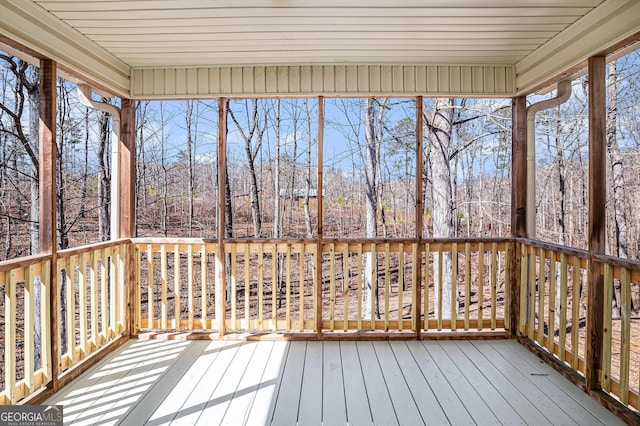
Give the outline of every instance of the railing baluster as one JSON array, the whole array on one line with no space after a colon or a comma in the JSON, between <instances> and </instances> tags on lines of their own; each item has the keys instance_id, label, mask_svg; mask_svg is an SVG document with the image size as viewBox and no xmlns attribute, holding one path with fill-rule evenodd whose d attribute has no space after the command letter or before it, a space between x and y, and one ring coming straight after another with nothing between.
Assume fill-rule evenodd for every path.
<instances>
[{"instance_id":1,"label":"railing baluster","mask_svg":"<svg viewBox=\"0 0 640 426\"><path fill-rule=\"evenodd\" d=\"M458 260L457 243L452 243L451 253L452 261L452 265L451 272L452 276L451 285L451 330L454 331L457 329L458 298Z\"/></svg>"},{"instance_id":2,"label":"railing baluster","mask_svg":"<svg viewBox=\"0 0 640 426\"><path fill-rule=\"evenodd\" d=\"M343 255L343 290L342 288L343 295L343 303L344 310L343 317L343 331L348 331L348 321L349 317L348 313L349 303L349 253L348 244L344 244Z\"/></svg>"},{"instance_id":3,"label":"railing baluster","mask_svg":"<svg viewBox=\"0 0 640 426\"><path fill-rule=\"evenodd\" d=\"M148 320L148 329L155 329L154 320L154 307L155 309L154 302L155 297L154 292L154 256L153 247L150 243L147 246L147 273L148 277L147 286L147 298Z\"/></svg>"},{"instance_id":4,"label":"railing baluster","mask_svg":"<svg viewBox=\"0 0 640 426\"><path fill-rule=\"evenodd\" d=\"M377 252L376 243L371 243L371 262L372 266L370 272L371 276L370 277L371 289L370 296L371 296L369 301L371 309L370 322L370 328L373 332L376 328L376 317L375 302L377 291L378 284L377 283Z\"/></svg>"},{"instance_id":5,"label":"railing baluster","mask_svg":"<svg viewBox=\"0 0 640 426\"><path fill-rule=\"evenodd\" d=\"M291 331L291 244L287 243L285 251L285 283L286 317L286 331L289 332Z\"/></svg>"},{"instance_id":6,"label":"railing baluster","mask_svg":"<svg viewBox=\"0 0 640 426\"><path fill-rule=\"evenodd\" d=\"M299 269L300 273L299 284L299 312L300 326L299 331L302 332L305 330L305 310L304 306L305 294L304 296L306 283L305 274L306 245L301 243L300 247L299 260Z\"/></svg>"},{"instance_id":7,"label":"railing baluster","mask_svg":"<svg viewBox=\"0 0 640 426\"><path fill-rule=\"evenodd\" d=\"M493 241L492 245L491 260L491 330L495 330L497 326L496 320L497 306L497 258L498 254L497 249L497 243Z\"/></svg>"},{"instance_id":8,"label":"railing baluster","mask_svg":"<svg viewBox=\"0 0 640 426\"><path fill-rule=\"evenodd\" d=\"M390 279L390 244L386 242L385 247L385 280L384 278L385 286L384 314L384 330L385 332L389 330L389 317L390 303L390 299L389 295L391 290Z\"/></svg>"},{"instance_id":9,"label":"railing baluster","mask_svg":"<svg viewBox=\"0 0 640 426\"><path fill-rule=\"evenodd\" d=\"M559 310L560 308L559 321L559 357L562 362L565 363L566 343L566 329L567 301L568 297L567 293L568 285L568 274L567 255L562 252L561 257L560 293L560 303Z\"/></svg>"},{"instance_id":10,"label":"railing baluster","mask_svg":"<svg viewBox=\"0 0 640 426\"><path fill-rule=\"evenodd\" d=\"M358 276L357 299L357 331L363 331L362 320L362 292L365 280L364 281L363 264L363 247L362 243L358 243L357 266Z\"/></svg>"},{"instance_id":11,"label":"railing baluster","mask_svg":"<svg viewBox=\"0 0 640 426\"><path fill-rule=\"evenodd\" d=\"M538 318L537 337L537 341L540 346L544 346L544 323L545 307L544 298L546 283L546 251L540 247L539 252L538 275L538 283L537 290L538 299L537 312Z\"/></svg>"},{"instance_id":12,"label":"railing baluster","mask_svg":"<svg viewBox=\"0 0 640 426\"><path fill-rule=\"evenodd\" d=\"M207 318L208 320L208 282L207 275L208 277L207 247L204 242L201 246L201 252L200 250L201 258L201 327L204 331L209 328Z\"/></svg>"},{"instance_id":13,"label":"railing baluster","mask_svg":"<svg viewBox=\"0 0 640 426\"><path fill-rule=\"evenodd\" d=\"M443 267L443 244L439 242L438 247L438 283L437 288L438 286L437 299L438 303L437 322L437 330L440 331L442 330L443 314Z\"/></svg>"},{"instance_id":14,"label":"railing baluster","mask_svg":"<svg viewBox=\"0 0 640 426\"><path fill-rule=\"evenodd\" d=\"M67 349L70 359L70 365L72 365L75 361L76 337L75 336L76 329L75 318L75 270L77 263L77 256L70 256L66 277L67 286L66 287L66 302L67 324ZM111 286L111 293L112 297L115 297L114 290ZM112 307L116 304L112 303Z\"/></svg>"},{"instance_id":15,"label":"railing baluster","mask_svg":"<svg viewBox=\"0 0 640 426\"><path fill-rule=\"evenodd\" d=\"M277 322L277 303L276 299L278 290L277 288L278 284L277 271L277 244L274 242L272 245L272 320L273 324L271 328L275 331L278 327Z\"/></svg>"},{"instance_id":16,"label":"railing baluster","mask_svg":"<svg viewBox=\"0 0 640 426\"><path fill-rule=\"evenodd\" d=\"M98 262L98 258L96 255L96 250L92 250L89 257L90 267L90 283L91 305L91 342L96 348L99 347L98 332L98 284L97 280ZM133 307L137 312L137 305Z\"/></svg>"},{"instance_id":17,"label":"railing baluster","mask_svg":"<svg viewBox=\"0 0 640 426\"><path fill-rule=\"evenodd\" d=\"M419 338L420 334L421 322L418 313L418 304L421 303L421 292L419 291L421 284L418 280L418 268L421 268L421 255L418 243L413 243L412 246L412 277L411 275L412 285L411 314L412 331L416 332Z\"/></svg>"},{"instance_id":18,"label":"railing baluster","mask_svg":"<svg viewBox=\"0 0 640 426\"><path fill-rule=\"evenodd\" d=\"M251 304L250 281L250 269L251 265L250 250L250 245L246 243L244 252L245 264L245 277L244 282L245 286L244 291L244 322L243 327L247 332L249 328L250 312Z\"/></svg>"},{"instance_id":19,"label":"railing baluster","mask_svg":"<svg viewBox=\"0 0 640 426\"><path fill-rule=\"evenodd\" d=\"M5 348L16 348L16 324L17 320L16 303L16 283L18 274L21 269L13 269L5 273L5 300L4 305L5 313ZM5 351L4 362L5 360L5 391L10 404L16 404L15 386L16 382L16 355L15 350Z\"/></svg>"},{"instance_id":20,"label":"railing baluster","mask_svg":"<svg viewBox=\"0 0 640 426\"><path fill-rule=\"evenodd\" d=\"M398 281L397 285L398 287L397 310L398 330L403 332L403 302L404 280L405 255L404 250L404 244L400 242L399 246L398 277Z\"/></svg>"},{"instance_id":21,"label":"railing baluster","mask_svg":"<svg viewBox=\"0 0 640 426\"><path fill-rule=\"evenodd\" d=\"M51 345L52 345L49 332L51 325L50 298L52 297L50 290L52 270L51 260L44 261L44 270L42 270L40 283L41 313L40 323L41 347L41 364L45 377L44 383L48 383L51 379L52 373ZM95 314L97 322L97 309ZM0 274L0 279L4 275Z\"/></svg>"},{"instance_id":22,"label":"railing baluster","mask_svg":"<svg viewBox=\"0 0 640 426\"><path fill-rule=\"evenodd\" d=\"M258 330L261 331L263 330L263 287L264 261L263 244L259 242L258 247L258 269L257 273L258 285L257 291L258 297Z\"/></svg>"},{"instance_id":23,"label":"railing baluster","mask_svg":"<svg viewBox=\"0 0 640 426\"><path fill-rule=\"evenodd\" d=\"M31 265L24 268L24 334L23 332L24 339L23 343L24 347L23 365L24 375L24 380L27 387L27 394L33 393L34 387L34 339L35 311L34 307L35 299L34 290L35 266ZM6 355L6 347L5 349L5 357Z\"/></svg>"},{"instance_id":24,"label":"railing baluster","mask_svg":"<svg viewBox=\"0 0 640 426\"><path fill-rule=\"evenodd\" d=\"M528 269L529 265L527 253L528 247L524 244L520 244L520 305L519 307L520 311L518 329L521 334L528 334L527 325L529 320L528 309L529 306L528 301Z\"/></svg>"},{"instance_id":25,"label":"railing baluster","mask_svg":"<svg viewBox=\"0 0 640 426\"><path fill-rule=\"evenodd\" d=\"M464 330L467 331L469 330L469 325L471 293L471 250L470 243L466 241L465 246L465 281L464 320Z\"/></svg>"},{"instance_id":26,"label":"railing baluster","mask_svg":"<svg viewBox=\"0 0 640 426\"><path fill-rule=\"evenodd\" d=\"M237 324L237 251L236 244L227 244L226 249L227 253L230 258L231 266L230 282L231 286L230 293L231 321L230 331L233 332L237 330L236 322ZM245 280L248 279L248 272L249 266L247 257L245 253L244 259ZM246 244L248 248L248 243L246 243ZM246 299L245 304L246 306Z\"/></svg>"},{"instance_id":27,"label":"railing baluster","mask_svg":"<svg viewBox=\"0 0 640 426\"><path fill-rule=\"evenodd\" d=\"M571 351L572 353L571 366L576 372L579 368L579 317L580 301L581 273L580 258L573 256L573 276L572 299L572 314L571 337L572 344Z\"/></svg>"},{"instance_id":28,"label":"railing baluster","mask_svg":"<svg viewBox=\"0 0 640 426\"><path fill-rule=\"evenodd\" d=\"M80 337L80 349L84 358L87 354L87 301L86 271L86 266L87 260L86 256L89 253L83 253L80 258L78 271L79 271L78 277L79 301L79 315Z\"/></svg>"},{"instance_id":29,"label":"railing baluster","mask_svg":"<svg viewBox=\"0 0 640 426\"><path fill-rule=\"evenodd\" d=\"M485 264L484 260L485 254L484 243L480 241L478 251L478 280L477 301L478 305L477 324L477 328L480 332L484 327L483 321L484 317L484 289L485 279L484 275L485 269Z\"/></svg>"},{"instance_id":30,"label":"railing baluster","mask_svg":"<svg viewBox=\"0 0 640 426\"><path fill-rule=\"evenodd\" d=\"M608 263L604 265L604 287L603 291L604 301L603 335L602 376L602 387L605 392L611 392L611 369L612 347L612 309L608 308L612 306L613 286L613 267Z\"/></svg>"},{"instance_id":31,"label":"railing baluster","mask_svg":"<svg viewBox=\"0 0 640 426\"><path fill-rule=\"evenodd\" d=\"M630 358L631 304L630 279L630 270L621 266L621 333L620 337L621 341L620 370L620 383L621 391L620 398L623 404L627 405L629 402L629 378ZM610 309L605 305L607 310Z\"/></svg>"},{"instance_id":32,"label":"railing baluster","mask_svg":"<svg viewBox=\"0 0 640 426\"><path fill-rule=\"evenodd\" d=\"M335 309L335 290L336 292L335 283L335 244L331 242L329 256L330 254L330 272L329 270L330 278L330 293L329 297L330 319L330 331L333 332L334 331Z\"/></svg>"},{"instance_id":33,"label":"railing baluster","mask_svg":"<svg viewBox=\"0 0 640 426\"><path fill-rule=\"evenodd\" d=\"M180 276L181 266L179 246L176 244L173 249L174 255L174 323L175 321L174 329L181 329L181 285Z\"/></svg>"},{"instance_id":34,"label":"railing baluster","mask_svg":"<svg viewBox=\"0 0 640 426\"><path fill-rule=\"evenodd\" d=\"M531 246L529 249L529 266L528 289L528 322L527 326L529 339L535 340L535 315L536 313L535 308L536 274L536 258L535 247Z\"/></svg>"},{"instance_id":35,"label":"railing baluster","mask_svg":"<svg viewBox=\"0 0 640 426\"><path fill-rule=\"evenodd\" d=\"M165 331L167 328L168 307L167 294L167 261L166 244L162 243L160 247L161 265L161 328Z\"/></svg>"},{"instance_id":36,"label":"railing baluster","mask_svg":"<svg viewBox=\"0 0 640 426\"><path fill-rule=\"evenodd\" d=\"M551 354L555 354L555 326L556 304L556 253L552 250L550 253L549 275L548 310L548 337L547 348Z\"/></svg>"},{"instance_id":37,"label":"railing baluster","mask_svg":"<svg viewBox=\"0 0 640 426\"><path fill-rule=\"evenodd\" d=\"M423 326L423 330L428 331L429 329L429 317L430 309L429 305L430 277L430 244L425 242L425 263L424 286L424 293ZM422 286L422 283L418 284Z\"/></svg>"},{"instance_id":38,"label":"railing baluster","mask_svg":"<svg viewBox=\"0 0 640 426\"><path fill-rule=\"evenodd\" d=\"M188 243L187 250L187 271L188 305L188 329L193 331L194 327L195 303L195 299L194 295L195 287L193 265L194 261L193 256L193 245Z\"/></svg>"},{"instance_id":39,"label":"railing baluster","mask_svg":"<svg viewBox=\"0 0 640 426\"><path fill-rule=\"evenodd\" d=\"M109 273L108 272L108 248L101 249L101 275L100 279L101 295L101 335L103 340L105 341L109 339L108 322L109 315L108 296ZM148 328L153 327L150 324Z\"/></svg>"}]
</instances>

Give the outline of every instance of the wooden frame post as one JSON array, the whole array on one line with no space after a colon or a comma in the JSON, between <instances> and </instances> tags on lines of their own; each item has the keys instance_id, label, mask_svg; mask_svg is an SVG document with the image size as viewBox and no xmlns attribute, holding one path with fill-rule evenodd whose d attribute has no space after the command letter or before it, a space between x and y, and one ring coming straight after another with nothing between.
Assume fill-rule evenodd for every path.
<instances>
[{"instance_id":1,"label":"wooden frame post","mask_svg":"<svg viewBox=\"0 0 640 426\"><path fill-rule=\"evenodd\" d=\"M511 237L520 238L526 236L526 215L527 169L526 151L527 147L527 123L526 96L520 96L512 99L512 172L511 205ZM511 337L517 337L520 314L520 287L522 286L520 270L521 266L519 245L514 241L510 255L511 268L510 273L509 304L509 329Z\"/></svg>"},{"instance_id":2,"label":"wooden frame post","mask_svg":"<svg viewBox=\"0 0 640 426\"><path fill-rule=\"evenodd\" d=\"M588 105L589 115L589 169L588 240L588 250L589 254L587 284L587 324L585 354L585 372L586 386L588 390L599 390L599 372L601 367L603 340L604 286L604 278L600 271L600 266L592 257L597 254L604 254L606 241L606 97L606 60L604 56L589 57L588 63L589 91Z\"/></svg>"},{"instance_id":3,"label":"wooden frame post","mask_svg":"<svg viewBox=\"0 0 640 426\"><path fill-rule=\"evenodd\" d=\"M320 96L318 99L318 134L317 157L317 218L318 222L317 235L317 255L315 261L315 265L316 285L315 289L316 309L315 315L316 317L316 326L318 339L322 339L322 266L323 224L323 147L324 125L324 97Z\"/></svg>"},{"instance_id":4,"label":"wooden frame post","mask_svg":"<svg viewBox=\"0 0 640 426\"><path fill-rule=\"evenodd\" d=\"M60 359L60 343L59 298L57 264L57 226L56 207L57 203L56 178L56 90L57 64L53 60L43 59L40 63L40 109L39 132L39 191L40 213L40 244L42 253L51 255L49 303L49 318L45 318L48 327L50 347L43 350L51 350L49 357L51 361L51 380L47 387L55 392L59 389Z\"/></svg>"},{"instance_id":5,"label":"wooden frame post","mask_svg":"<svg viewBox=\"0 0 640 426\"><path fill-rule=\"evenodd\" d=\"M216 299L215 304L215 314L219 324L218 328L219 338L224 337L226 330L226 283L227 279L226 270L226 263L224 246L226 223L226 150L227 128L227 98L219 98L218 133L218 223L217 235L218 246L215 258L215 289L216 287L215 295Z\"/></svg>"},{"instance_id":6,"label":"wooden frame post","mask_svg":"<svg viewBox=\"0 0 640 426\"><path fill-rule=\"evenodd\" d=\"M119 170L120 202L121 238L135 238L136 202L136 134L135 101L130 99L122 99L121 110L121 121L119 155ZM135 263L136 265L135 250L133 244L129 244L127 250L127 290L126 294L127 300L127 308L125 312L126 335L137 335L135 320L135 295L137 285Z\"/></svg>"},{"instance_id":7,"label":"wooden frame post","mask_svg":"<svg viewBox=\"0 0 640 426\"><path fill-rule=\"evenodd\" d=\"M423 230L423 187L422 183L423 171L423 97L419 96L415 98L416 104L416 128L415 132L416 138L416 200L415 221L418 256L417 261L413 264L413 268L416 268L414 285L415 287L415 299L413 302L415 305L414 316L413 320L417 339L421 340L421 318L423 309L421 305L422 297L421 287L422 283L422 274L421 261ZM425 268L430 267L427 258ZM428 291L428 283L425 283L425 291ZM428 307L424 307L424 311L428 314ZM402 321L401 311L399 320Z\"/></svg>"}]
</instances>

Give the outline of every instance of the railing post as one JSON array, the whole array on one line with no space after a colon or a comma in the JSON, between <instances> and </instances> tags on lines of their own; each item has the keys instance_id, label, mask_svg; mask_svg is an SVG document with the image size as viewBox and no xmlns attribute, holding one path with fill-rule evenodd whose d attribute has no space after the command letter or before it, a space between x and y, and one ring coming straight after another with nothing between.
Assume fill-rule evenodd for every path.
<instances>
[{"instance_id":1,"label":"railing post","mask_svg":"<svg viewBox=\"0 0 640 426\"><path fill-rule=\"evenodd\" d=\"M318 222L317 237L317 246L315 264L316 285L315 289L316 311L315 313L316 327L318 339L322 339L322 267L323 225L323 157L324 113L324 97L320 96L318 99L318 135L317 158L317 218Z\"/></svg>"},{"instance_id":2,"label":"railing post","mask_svg":"<svg viewBox=\"0 0 640 426\"><path fill-rule=\"evenodd\" d=\"M600 265L595 261L593 256L597 254L604 254L606 241L606 83L606 60L604 56L590 57L588 61L589 93L588 103L589 119L589 194L588 217L588 248L589 254L587 284L587 325L585 355L585 370L586 386L588 390L596 390L600 388L599 375L601 366L603 342L604 284L604 278L600 271Z\"/></svg>"},{"instance_id":3,"label":"railing post","mask_svg":"<svg viewBox=\"0 0 640 426\"><path fill-rule=\"evenodd\" d=\"M423 169L423 96L417 96L416 100L416 204L415 219L417 246L417 252L413 258L413 264L415 281L413 284L415 291L413 292L414 298L412 302L414 306L412 319L415 329L417 339L421 340L421 324L422 308L421 304L422 298L422 269L421 265L422 253L423 223L423 187L422 183ZM425 283L425 291L428 291L428 283ZM424 307L425 315L428 311L428 307ZM426 268L430 267L426 258Z\"/></svg>"},{"instance_id":4,"label":"railing post","mask_svg":"<svg viewBox=\"0 0 640 426\"><path fill-rule=\"evenodd\" d=\"M224 246L226 223L225 217L226 211L226 149L227 127L227 98L219 98L219 105L218 128L218 211L217 248L215 259L216 264L215 275L215 296L216 300L215 307L215 314L219 324L218 328L219 338L224 337L226 330L226 262Z\"/></svg>"},{"instance_id":5,"label":"railing post","mask_svg":"<svg viewBox=\"0 0 640 426\"><path fill-rule=\"evenodd\" d=\"M136 134L135 111L135 101L130 99L122 99L121 110L121 122L119 158L120 170L119 180L121 200L120 204L121 232L121 237L130 239L135 236L135 206L136 158ZM126 271L123 277L126 286L125 335L137 335L138 331L135 327L135 306L136 276L135 248L130 240L125 247L125 253L121 253L125 257Z\"/></svg>"},{"instance_id":6,"label":"railing post","mask_svg":"<svg viewBox=\"0 0 640 426\"><path fill-rule=\"evenodd\" d=\"M57 195L56 186L56 91L57 65L55 61L43 58L40 62L40 110L39 133L39 167L40 223L40 244L42 253L51 255L49 303L49 311L50 317L45 320L49 324L50 347L42 349L50 351L51 369L51 380L47 386L55 392L59 387L58 378L60 370L60 324L59 319L57 257L56 199Z\"/></svg>"},{"instance_id":7,"label":"railing post","mask_svg":"<svg viewBox=\"0 0 640 426\"><path fill-rule=\"evenodd\" d=\"M526 149L527 132L526 111L526 96L519 96L512 99L512 181L511 204L511 236L515 238L524 237L526 233L526 180L527 172ZM508 324L511 336L516 337L521 314L520 309L520 287L525 284L521 280L521 258L518 244L512 240L510 281L509 298L509 309Z\"/></svg>"}]
</instances>

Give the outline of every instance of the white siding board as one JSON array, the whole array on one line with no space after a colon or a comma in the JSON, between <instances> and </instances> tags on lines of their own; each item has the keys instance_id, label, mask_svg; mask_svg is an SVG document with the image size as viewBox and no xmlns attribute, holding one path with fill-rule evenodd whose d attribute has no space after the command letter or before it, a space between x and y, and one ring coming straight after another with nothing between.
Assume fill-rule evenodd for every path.
<instances>
[{"instance_id":1,"label":"white siding board","mask_svg":"<svg viewBox=\"0 0 640 426\"><path fill-rule=\"evenodd\" d=\"M369 90L372 92L381 92L381 71L379 66L370 66L369 69Z\"/></svg>"},{"instance_id":2,"label":"white siding board","mask_svg":"<svg viewBox=\"0 0 640 426\"><path fill-rule=\"evenodd\" d=\"M416 88L415 73L416 67L412 66L403 67L404 77L403 75L404 83L404 90L408 92L415 92Z\"/></svg>"},{"instance_id":3,"label":"white siding board","mask_svg":"<svg viewBox=\"0 0 640 426\"><path fill-rule=\"evenodd\" d=\"M256 90L256 80L253 68L249 67L242 67L242 80L244 84L243 93L254 93Z\"/></svg>"},{"instance_id":4,"label":"white siding board","mask_svg":"<svg viewBox=\"0 0 640 426\"><path fill-rule=\"evenodd\" d=\"M167 69L164 73L164 90L165 94L170 95L174 95L178 94L176 83L176 71L173 69Z\"/></svg>"},{"instance_id":5,"label":"white siding board","mask_svg":"<svg viewBox=\"0 0 640 426\"><path fill-rule=\"evenodd\" d=\"M231 68L227 67L220 68L220 90L221 94L225 95L234 93L232 90L231 72Z\"/></svg>"},{"instance_id":6,"label":"white siding board","mask_svg":"<svg viewBox=\"0 0 640 426\"><path fill-rule=\"evenodd\" d=\"M256 94L264 94L266 91L266 71L264 67L256 67L253 72L254 76L254 90Z\"/></svg>"},{"instance_id":7,"label":"white siding board","mask_svg":"<svg viewBox=\"0 0 640 426\"><path fill-rule=\"evenodd\" d=\"M302 66L300 70L300 90L301 94L308 94L312 92L312 70L310 66Z\"/></svg>"},{"instance_id":8,"label":"white siding board","mask_svg":"<svg viewBox=\"0 0 640 426\"><path fill-rule=\"evenodd\" d=\"M345 66L339 65L334 68L334 82L335 92L339 93L343 93L347 92L346 83L346 71Z\"/></svg>"},{"instance_id":9,"label":"white siding board","mask_svg":"<svg viewBox=\"0 0 640 426\"><path fill-rule=\"evenodd\" d=\"M312 66L312 91L318 93L316 92L324 93L323 82L323 66Z\"/></svg>"},{"instance_id":10,"label":"white siding board","mask_svg":"<svg viewBox=\"0 0 640 426\"><path fill-rule=\"evenodd\" d=\"M323 70L323 77L322 84L323 90L327 93L333 94L336 90L335 83L335 71L333 66L326 66Z\"/></svg>"},{"instance_id":11,"label":"white siding board","mask_svg":"<svg viewBox=\"0 0 640 426\"><path fill-rule=\"evenodd\" d=\"M289 68L284 66L277 66L277 93L289 93L290 90L289 85Z\"/></svg>"},{"instance_id":12,"label":"white siding board","mask_svg":"<svg viewBox=\"0 0 640 426\"><path fill-rule=\"evenodd\" d=\"M187 69L182 68L178 68L177 70L176 68L176 93L187 94L188 94L187 89Z\"/></svg>"},{"instance_id":13,"label":"white siding board","mask_svg":"<svg viewBox=\"0 0 640 426\"><path fill-rule=\"evenodd\" d=\"M392 67L385 65L380 68L381 91L384 93L393 93L392 71Z\"/></svg>"},{"instance_id":14,"label":"white siding board","mask_svg":"<svg viewBox=\"0 0 640 426\"><path fill-rule=\"evenodd\" d=\"M346 92L351 93L358 92L358 78L359 80L358 68L355 66L346 66Z\"/></svg>"},{"instance_id":15,"label":"white siding board","mask_svg":"<svg viewBox=\"0 0 640 426\"><path fill-rule=\"evenodd\" d=\"M278 79L277 71L277 67L273 66L270 66L265 68L266 88L266 92L270 94L277 93Z\"/></svg>"},{"instance_id":16,"label":"white siding board","mask_svg":"<svg viewBox=\"0 0 640 426\"><path fill-rule=\"evenodd\" d=\"M293 67L289 67L289 74L288 85L289 83L288 91L292 93L300 93L300 67L296 66L291 66Z\"/></svg>"},{"instance_id":17,"label":"white siding board","mask_svg":"<svg viewBox=\"0 0 640 426\"><path fill-rule=\"evenodd\" d=\"M217 68L212 68L209 72L209 83L210 93L220 93L220 70Z\"/></svg>"}]
</instances>

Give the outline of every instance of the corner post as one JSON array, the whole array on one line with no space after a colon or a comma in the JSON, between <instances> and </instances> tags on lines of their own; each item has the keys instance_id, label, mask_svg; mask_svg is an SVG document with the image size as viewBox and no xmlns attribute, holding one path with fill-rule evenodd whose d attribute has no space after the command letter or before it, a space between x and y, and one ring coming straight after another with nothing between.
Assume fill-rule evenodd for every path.
<instances>
[{"instance_id":1,"label":"corner post","mask_svg":"<svg viewBox=\"0 0 640 426\"><path fill-rule=\"evenodd\" d=\"M316 285L315 289L316 313L315 311L317 335L318 339L322 339L322 263L323 253L322 251L323 243L323 152L324 120L324 97L320 96L318 99L318 134L317 157L317 219L318 223L317 236L317 253L315 261L315 281Z\"/></svg>"},{"instance_id":2,"label":"corner post","mask_svg":"<svg viewBox=\"0 0 640 426\"><path fill-rule=\"evenodd\" d=\"M423 174L423 97L419 96L415 98L416 106L416 128L415 132L416 140L416 189L415 234L417 242L417 250L413 262L413 268L415 268L415 281L412 285L415 287L414 314L413 322L415 329L416 337L419 341L422 337L421 323L421 318L423 310L421 305L422 299L422 249L423 227L423 184L422 180ZM428 312L428 307L424 306L425 316ZM425 291L428 291L428 283L425 283ZM426 259L426 267L429 268L428 259Z\"/></svg>"},{"instance_id":3,"label":"corner post","mask_svg":"<svg viewBox=\"0 0 640 426\"><path fill-rule=\"evenodd\" d=\"M120 203L121 237L128 239L135 237L136 201L136 132L135 101L130 99L122 99L121 110L121 123L119 147L119 181L121 201ZM126 284L125 335L136 336L138 331L135 324L136 296L137 283L135 249L130 240L127 246L127 275Z\"/></svg>"},{"instance_id":4,"label":"corner post","mask_svg":"<svg viewBox=\"0 0 640 426\"><path fill-rule=\"evenodd\" d=\"M589 89L588 105L589 115L589 170L588 189L589 193L588 216L588 249L589 255L587 281L587 322L585 356L585 374L587 390L592 391L600 388L599 375L601 368L603 341L604 285L604 278L600 270L600 264L594 260L594 255L604 254L606 241L606 107L606 60L604 56L589 57L588 63Z\"/></svg>"},{"instance_id":5,"label":"corner post","mask_svg":"<svg viewBox=\"0 0 640 426\"><path fill-rule=\"evenodd\" d=\"M51 380L47 386L55 393L59 388L60 360L60 347L59 296L57 266L57 226L56 207L57 203L56 178L56 89L57 65L55 61L43 58L40 62L40 109L39 132L39 188L40 210L40 240L42 253L51 255L49 303L49 308L50 317L45 320L49 322L50 347L43 350L51 350L49 358L51 362Z\"/></svg>"},{"instance_id":6,"label":"corner post","mask_svg":"<svg viewBox=\"0 0 640 426\"><path fill-rule=\"evenodd\" d=\"M226 150L227 128L227 98L219 98L218 133L218 207L217 252L215 258L215 315L218 322L218 332L219 338L224 337L226 330L226 287L227 277L225 251L224 246L226 223L225 217L226 201Z\"/></svg>"},{"instance_id":7,"label":"corner post","mask_svg":"<svg viewBox=\"0 0 640 426\"><path fill-rule=\"evenodd\" d=\"M515 238L521 238L526 236L526 221L527 163L526 155L527 151L527 125L526 96L519 96L512 99L512 162L511 215L511 225L512 249L510 255L511 268L510 273L509 304L509 329L511 337L516 338L518 331L519 318L521 314L520 297L520 289L523 284L520 278L521 261L520 254Z\"/></svg>"}]
</instances>

